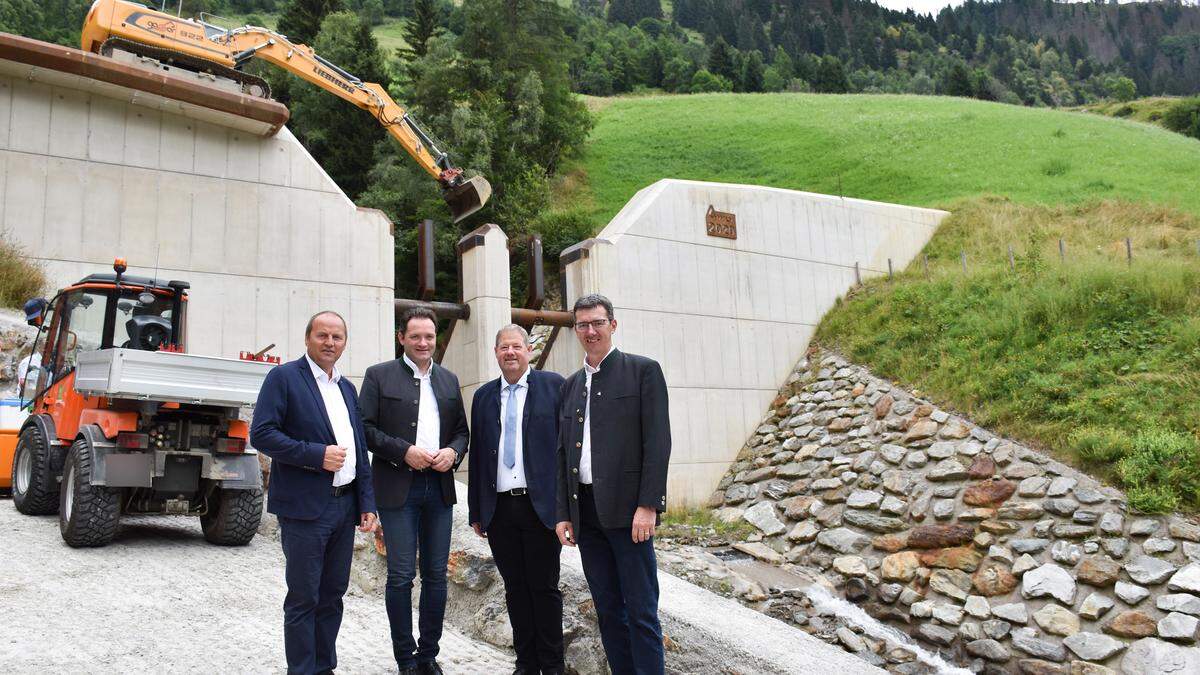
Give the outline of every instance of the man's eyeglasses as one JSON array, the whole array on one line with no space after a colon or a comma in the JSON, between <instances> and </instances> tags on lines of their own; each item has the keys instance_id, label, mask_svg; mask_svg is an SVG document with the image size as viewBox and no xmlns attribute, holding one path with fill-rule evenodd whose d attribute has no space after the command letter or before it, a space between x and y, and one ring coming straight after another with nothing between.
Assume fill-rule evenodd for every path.
<instances>
[{"instance_id":1,"label":"man's eyeglasses","mask_svg":"<svg viewBox=\"0 0 1200 675\"><path fill-rule=\"evenodd\" d=\"M586 332L590 328L598 331L609 323L609 319L605 318L591 321L576 322L574 325L574 329L578 332Z\"/></svg>"}]
</instances>

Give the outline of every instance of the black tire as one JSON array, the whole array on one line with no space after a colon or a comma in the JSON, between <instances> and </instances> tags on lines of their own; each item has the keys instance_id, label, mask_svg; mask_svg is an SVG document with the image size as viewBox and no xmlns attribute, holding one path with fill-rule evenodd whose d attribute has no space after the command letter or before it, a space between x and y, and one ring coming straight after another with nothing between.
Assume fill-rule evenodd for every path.
<instances>
[{"instance_id":1,"label":"black tire","mask_svg":"<svg viewBox=\"0 0 1200 675\"><path fill-rule=\"evenodd\" d=\"M52 471L49 444L37 426L29 426L21 432L13 457L12 478L13 482L12 495L14 504L18 511L27 515L50 515L58 512L60 501L60 486Z\"/></svg>"},{"instance_id":2,"label":"black tire","mask_svg":"<svg viewBox=\"0 0 1200 675\"><path fill-rule=\"evenodd\" d=\"M65 542L72 547L96 547L106 545L112 541L118 530L120 510L119 492L102 486L91 486L92 458L86 439L79 439L72 445L65 462L59 513L60 532Z\"/></svg>"},{"instance_id":3,"label":"black tire","mask_svg":"<svg viewBox=\"0 0 1200 675\"><path fill-rule=\"evenodd\" d=\"M201 517L202 530L207 541L214 544L228 546L238 546L248 544L256 534L261 520L263 501L263 491L259 489L225 489L217 488L208 499L208 508Z\"/></svg>"}]
</instances>

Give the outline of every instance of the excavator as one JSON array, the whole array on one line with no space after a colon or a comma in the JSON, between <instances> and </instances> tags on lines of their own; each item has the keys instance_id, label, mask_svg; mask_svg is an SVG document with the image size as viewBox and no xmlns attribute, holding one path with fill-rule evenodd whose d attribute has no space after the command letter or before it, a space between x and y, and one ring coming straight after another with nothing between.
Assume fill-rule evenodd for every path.
<instances>
[{"instance_id":1,"label":"excavator","mask_svg":"<svg viewBox=\"0 0 1200 675\"><path fill-rule=\"evenodd\" d=\"M266 61L371 113L378 122L439 185L455 223L479 210L491 196L491 185L482 176L467 179L400 104L395 102L381 85L362 81L314 52L311 47L289 41L287 37L269 29L247 25L236 28L225 28L204 20L205 14L196 19L185 19L126 0L95 0L87 15L82 30L82 50L108 56L121 52L237 83L244 94L269 98L271 89L265 80L244 71L244 66L256 58Z\"/></svg>"}]
</instances>

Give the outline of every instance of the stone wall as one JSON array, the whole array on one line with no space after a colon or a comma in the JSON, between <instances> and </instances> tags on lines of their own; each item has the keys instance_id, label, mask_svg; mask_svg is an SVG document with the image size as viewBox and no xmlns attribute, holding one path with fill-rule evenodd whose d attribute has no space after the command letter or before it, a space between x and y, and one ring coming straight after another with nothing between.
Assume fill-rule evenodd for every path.
<instances>
[{"instance_id":1,"label":"stone wall","mask_svg":"<svg viewBox=\"0 0 1200 675\"><path fill-rule=\"evenodd\" d=\"M1131 514L1123 494L1039 452L988 432L831 354L816 352L797 368L709 501L722 518L748 520L759 531L737 547L765 561L820 569L841 592L870 613L978 672L1069 673L1200 672L1200 649L1194 648L1200 617L1200 524L1184 516L1152 517Z\"/></svg>"}]
</instances>

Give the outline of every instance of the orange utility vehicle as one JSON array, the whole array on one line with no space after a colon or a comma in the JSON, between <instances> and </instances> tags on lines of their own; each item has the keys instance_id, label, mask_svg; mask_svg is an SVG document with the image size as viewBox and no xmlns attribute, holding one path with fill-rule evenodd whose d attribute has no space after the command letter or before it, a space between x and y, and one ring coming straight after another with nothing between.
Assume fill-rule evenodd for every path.
<instances>
[{"instance_id":1,"label":"orange utility vehicle","mask_svg":"<svg viewBox=\"0 0 1200 675\"><path fill-rule=\"evenodd\" d=\"M426 172L439 183L455 222L482 208L491 195L491 186L482 176L466 179L461 168L454 167L446 153L440 150L403 107L393 100L382 85L361 80L315 53L311 47L291 42L285 36L266 28L250 26L227 29L201 19L185 19L126 0L96 0L86 16L82 30L82 47L84 51L117 57L124 54L155 62L164 70L180 68L236 83L245 94L269 98L270 90L266 81L242 69L254 59L260 59L286 71L369 112Z\"/></svg>"},{"instance_id":2,"label":"orange utility vehicle","mask_svg":"<svg viewBox=\"0 0 1200 675\"><path fill-rule=\"evenodd\" d=\"M30 322L40 328L34 350L40 361L31 367L22 396L31 402L31 411L19 430L11 466L13 504L22 514L58 514L61 536L70 546L101 546L112 541L122 514L171 514L199 516L205 538L219 545L247 544L257 532L263 506L262 473L256 452L248 446L248 424L240 418L240 409L254 403L262 381L276 359L228 359L184 353L189 283L125 275L126 263L118 258L112 274L93 274L62 290L44 305L42 315Z\"/></svg>"}]
</instances>

